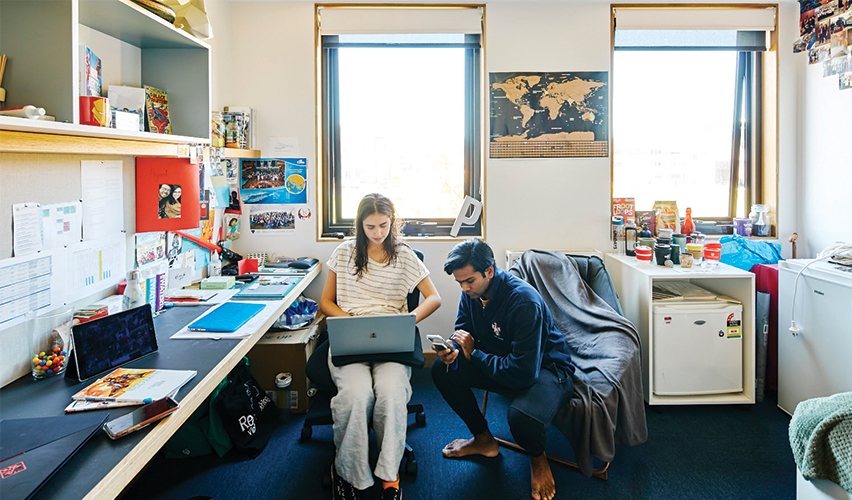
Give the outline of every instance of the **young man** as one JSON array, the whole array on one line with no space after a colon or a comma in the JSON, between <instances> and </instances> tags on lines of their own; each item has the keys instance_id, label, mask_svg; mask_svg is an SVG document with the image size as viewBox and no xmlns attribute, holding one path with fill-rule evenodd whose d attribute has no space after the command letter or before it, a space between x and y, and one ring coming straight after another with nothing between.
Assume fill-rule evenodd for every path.
<instances>
[{"instance_id":1,"label":"young man","mask_svg":"<svg viewBox=\"0 0 852 500\"><path fill-rule=\"evenodd\" d=\"M473 434L472 438L454 440L441 451L447 459L477 454L492 458L500 453L498 443L490 432L472 391L473 387L501 393L512 399L508 413L509 425L514 439L531 457L531 497L537 500L551 500L555 494L555 483L544 451L549 426L558 409L573 393L572 374L574 369L567 344L553 322L551 315L539 293L524 281L496 267L491 247L479 239L469 239L455 247L450 253L443 269L455 278L462 290L452 341L455 349L438 350L441 362L432 365L433 380L447 402L462 419Z\"/></svg>"}]
</instances>

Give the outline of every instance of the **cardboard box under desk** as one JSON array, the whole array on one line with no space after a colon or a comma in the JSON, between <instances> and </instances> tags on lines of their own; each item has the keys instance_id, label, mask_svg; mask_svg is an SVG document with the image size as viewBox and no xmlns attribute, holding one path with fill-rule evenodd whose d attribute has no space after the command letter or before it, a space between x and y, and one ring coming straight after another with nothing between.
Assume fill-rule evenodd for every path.
<instances>
[{"instance_id":1,"label":"cardboard box under desk","mask_svg":"<svg viewBox=\"0 0 852 500\"><path fill-rule=\"evenodd\" d=\"M305 369L307 360L316 348L319 334L325 327L325 316L318 312L317 317L308 327L300 330L276 332L269 332L263 336L249 352L248 356L253 375L260 385L270 396L279 408L295 413L306 413L310 403L307 393L310 382L307 378ZM289 372L293 378L289 388L280 390L276 387L275 379L278 374Z\"/></svg>"}]
</instances>

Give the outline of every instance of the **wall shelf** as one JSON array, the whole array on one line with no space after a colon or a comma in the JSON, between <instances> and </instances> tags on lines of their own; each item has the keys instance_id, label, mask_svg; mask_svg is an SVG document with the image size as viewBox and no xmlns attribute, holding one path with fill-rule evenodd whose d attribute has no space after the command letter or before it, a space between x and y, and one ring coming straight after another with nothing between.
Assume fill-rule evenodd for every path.
<instances>
[{"instance_id":1,"label":"wall shelf","mask_svg":"<svg viewBox=\"0 0 852 500\"><path fill-rule=\"evenodd\" d=\"M239 149L229 148L222 148L222 157L230 159L251 158L260 158L262 153L258 150Z\"/></svg>"},{"instance_id":2,"label":"wall shelf","mask_svg":"<svg viewBox=\"0 0 852 500\"><path fill-rule=\"evenodd\" d=\"M144 138L138 138L117 136L112 138L85 136L70 134L29 132L0 130L0 153L62 154L109 155L154 156L178 157L179 142L175 141L169 142L145 140ZM198 143L202 140L195 138L182 138L192 140L187 142Z\"/></svg>"}]
</instances>

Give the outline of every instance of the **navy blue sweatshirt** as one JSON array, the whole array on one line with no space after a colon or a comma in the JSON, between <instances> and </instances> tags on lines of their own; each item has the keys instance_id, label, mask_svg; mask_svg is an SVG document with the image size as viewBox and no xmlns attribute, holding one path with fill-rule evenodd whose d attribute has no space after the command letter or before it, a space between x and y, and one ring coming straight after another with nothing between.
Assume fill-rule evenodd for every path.
<instances>
[{"instance_id":1,"label":"navy blue sweatshirt","mask_svg":"<svg viewBox=\"0 0 852 500\"><path fill-rule=\"evenodd\" d=\"M551 369L561 378L567 378L574 370L568 345L554 324L551 314L539 293L526 282L495 266L490 299L484 308L480 301L462 293L455 328L470 332L475 340L475 349L471 355L471 361L491 379L513 390L519 390L533 385L542 368Z\"/></svg>"}]
</instances>

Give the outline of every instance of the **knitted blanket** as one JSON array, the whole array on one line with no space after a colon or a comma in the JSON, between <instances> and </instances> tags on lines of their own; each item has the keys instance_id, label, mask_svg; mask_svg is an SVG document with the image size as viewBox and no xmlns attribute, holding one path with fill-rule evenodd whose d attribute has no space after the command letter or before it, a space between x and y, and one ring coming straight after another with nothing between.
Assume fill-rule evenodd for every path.
<instances>
[{"instance_id":1,"label":"knitted blanket","mask_svg":"<svg viewBox=\"0 0 852 500\"><path fill-rule=\"evenodd\" d=\"M852 494L852 392L802 401L797 405L789 426L789 437L796 465L807 480L826 479L834 482Z\"/></svg>"}]
</instances>

